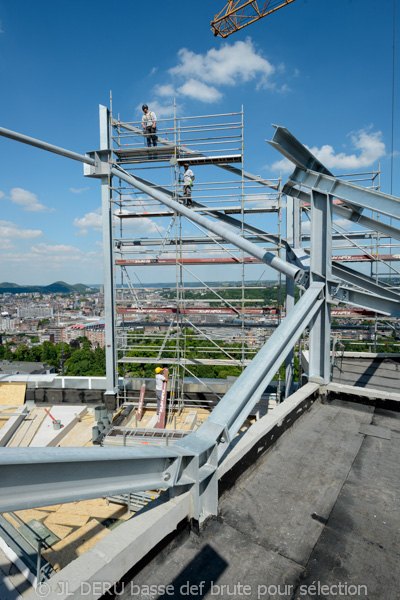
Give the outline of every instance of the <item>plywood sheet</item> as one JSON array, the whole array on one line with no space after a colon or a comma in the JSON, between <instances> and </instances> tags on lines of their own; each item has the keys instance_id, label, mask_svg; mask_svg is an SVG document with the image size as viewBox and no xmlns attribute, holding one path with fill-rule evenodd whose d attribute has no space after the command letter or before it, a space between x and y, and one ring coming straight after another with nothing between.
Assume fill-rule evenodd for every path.
<instances>
[{"instance_id":1,"label":"plywood sheet","mask_svg":"<svg viewBox=\"0 0 400 600\"><path fill-rule=\"evenodd\" d=\"M81 527L86 524L89 519L89 516L80 514L71 513L56 511L55 513L51 513L46 520L46 524L50 529L52 523L68 526Z\"/></svg>"},{"instance_id":2,"label":"plywood sheet","mask_svg":"<svg viewBox=\"0 0 400 600\"><path fill-rule=\"evenodd\" d=\"M25 401L26 383L18 382L4 382L0 384L0 405L23 405Z\"/></svg>"},{"instance_id":3,"label":"plywood sheet","mask_svg":"<svg viewBox=\"0 0 400 600\"><path fill-rule=\"evenodd\" d=\"M116 519L122 517L126 511L126 508L120 505L113 504L107 505L105 500L89 500L76 503L72 508L67 505L63 505L58 512L58 515L72 513L78 515L86 515L89 517L94 517L104 519L112 518Z\"/></svg>"},{"instance_id":4,"label":"plywood sheet","mask_svg":"<svg viewBox=\"0 0 400 600\"><path fill-rule=\"evenodd\" d=\"M49 523L45 521L46 526L56 535L62 540L68 536L73 530L73 529L74 528L61 525L54 523Z\"/></svg>"},{"instance_id":5,"label":"plywood sheet","mask_svg":"<svg viewBox=\"0 0 400 600\"><path fill-rule=\"evenodd\" d=\"M43 552L43 556L53 567L57 571L59 571L75 559L94 546L100 540L108 534L109 530L103 526L96 520L91 521L56 544L50 549Z\"/></svg>"},{"instance_id":6,"label":"plywood sheet","mask_svg":"<svg viewBox=\"0 0 400 600\"><path fill-rule=\"evenodd\" d=\"M48 514L47 512L35 509L29 509L25 510L17 511L15 513L20 519L26 523L31 520L37 520L39 521L45 518Z\"/></svg>"},{"instance_id":7,"label":"plywood sheet","mask_svg":"<svg viewBox=\"0 0 400 600\"><path fill-rule=\"evenodd\" d=\"M86 415L81 422L77 423L69 433L60 441L59 446L64 447L82 447L92 440L92 428L94 424L94 417L91 415Z\"/></svg>"}]
</instances>

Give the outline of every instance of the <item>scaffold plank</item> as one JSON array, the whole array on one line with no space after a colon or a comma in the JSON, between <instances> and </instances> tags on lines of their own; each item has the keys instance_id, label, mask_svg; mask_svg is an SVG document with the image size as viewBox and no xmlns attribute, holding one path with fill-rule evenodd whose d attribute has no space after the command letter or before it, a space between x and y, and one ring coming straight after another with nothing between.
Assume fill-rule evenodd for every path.
<instances>
[{"instance_id":1,"label":"scaffold plank","mask_svg":"<svg viewBox=\"0 0 400 600\"><path fill-rule=\"evenodd\" d=\"M118 360L118 363L150 364L160 363L164 365L174 365L178 364L189 365L196 365L201 366L205 365L210 366L237 366L248 365L251 361L249 360L221 359L179 358L161 358L158 362L156 357L136 357L124 356ZM241 350L239 350L240 354Z\"/></svg>"}]
</instances>

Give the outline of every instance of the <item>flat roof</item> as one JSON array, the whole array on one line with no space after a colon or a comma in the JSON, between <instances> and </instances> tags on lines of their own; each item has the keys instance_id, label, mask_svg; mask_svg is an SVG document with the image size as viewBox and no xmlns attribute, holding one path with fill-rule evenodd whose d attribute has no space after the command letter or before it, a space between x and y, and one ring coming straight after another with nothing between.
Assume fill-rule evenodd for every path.
<instances>
[{"instance_id":1,"label":"flat roof","mask_svg":"<svg viewBox=\"0 0 400 600\"><path fill-rule=\"evenodd\" d=\"M236 481L222 481L225 491L220 502L219 516L209 521L199 534L186 530L165 547L124 586L124 591L118 598L148 598L148 586L173 586L174 598L200 597L205 598L336 598L365 597L397 600L399 587L400 507L398 500L400 493L400 413L340 399L318 402Z\"/></svg>"}]
</instances>

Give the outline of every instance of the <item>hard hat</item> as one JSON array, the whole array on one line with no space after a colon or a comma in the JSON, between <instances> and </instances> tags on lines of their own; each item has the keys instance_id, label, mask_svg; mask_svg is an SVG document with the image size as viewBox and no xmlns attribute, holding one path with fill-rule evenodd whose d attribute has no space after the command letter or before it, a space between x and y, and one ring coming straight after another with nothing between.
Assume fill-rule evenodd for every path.
<instances>
[{"instance_id":1,"label":"hard hat","mask_svg":"<svg viewBox=\"0 0 400 600\"><path fill-rule=\"evenodd\" d=\"M155 371L157 374L161 372L162 370L162 368L161 367L157 367L156 366Z\"/></svg>"},{"instance_id":2,"label":"hard hat","mask_svg":"<svg viewBox=\"0 0 400 600\"><path fill-rule=\"evenodd\" d=\"M142 107L143 112L145 109L149 109L148 108L147 104L143 104Z\"/></svg>"},{"instance_id":3,"label":"hard hat","mask_svg":"<svg viewBox=\"0 0 400 600\"><path fill-rule=\"evenodd\" d=\"M183 164L184 167L189 167L189 163L186 162L184 163Z\"/></svg>"}]
</instances>

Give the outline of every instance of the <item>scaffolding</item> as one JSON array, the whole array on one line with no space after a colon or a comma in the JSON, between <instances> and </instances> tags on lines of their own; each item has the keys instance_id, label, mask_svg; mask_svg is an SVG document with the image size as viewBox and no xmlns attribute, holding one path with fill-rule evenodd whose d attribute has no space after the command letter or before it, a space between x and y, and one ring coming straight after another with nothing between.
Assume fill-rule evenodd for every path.
<instances>
[{"instance_id":1,"label":"scaffolding","mask_svg":"<svg viewBox=\"0 0 400 600\"><path fill-rule=\"evenodd\" d=\"M266 338L265 330L256 325L267 322L276 327L281 315L280 292L274 302L266 306L259 291L266 288L259 275L251 277L251 269L261 263L234 246L125 183L114 178L110 183L110 196L114 205L115 321L117 359L124 382L132 370L138 376L151 376L145 365L172 366L170 399L179 412L183 407L183 386L185 379L190 378L207 388L203 382L207 367L226 367L224 375L238 375L246 367ZM281 179L268 180L244 171L244 108L237 112L196 116L178 116L175 104L173 117L157 121L157 147L149 147L140 122L124 122L111 116L113 160L120 171L130 174L181 203L185 202L183 191L183 166L186 162L195 174L192 211L233 223L243 237L279 254L281 250ZM245 228L245 222L275 216L275 227L279 234L272 237L256 235ZM171 272L170 285L154 286L145 281L141 271L151 274L149 267L163 267L163 280ZM120 404L131 399L125 384L124 389L118 391ZM222 285L215 282L215 266L220 267ZM203 274L212 265L214 273L207 279Z\"/></svg>"}]
</instances>

